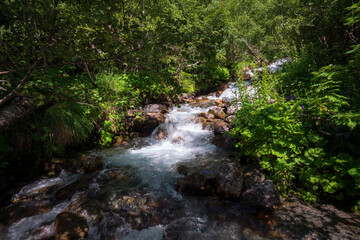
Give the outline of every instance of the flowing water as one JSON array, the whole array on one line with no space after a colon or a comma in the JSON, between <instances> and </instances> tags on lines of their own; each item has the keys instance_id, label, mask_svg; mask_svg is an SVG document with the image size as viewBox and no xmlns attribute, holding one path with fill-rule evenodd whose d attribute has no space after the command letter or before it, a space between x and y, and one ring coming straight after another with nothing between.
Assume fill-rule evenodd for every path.
<instances>
[{"instance_id":1,"label":"flowing water","mask_svg":"<svg viewBox=\"0 0 360 240\"><path fill-rule=\"evenodd\" d=\"M57 214L64 211L70 211L86 217L89 227L88 239L262 239L271 236L271 227L258 216L259 212L253 208L239 203L224 201L212 196L188 196L175 191L176 179L183 176L176 172L178 164L187 164L191 171L197 170L206 175L214 174L221 163L231 159L230 153L215 146L212 142L214 134L211 130L205 129L196 120L198 114L207 111L215 105L213 101L217 98L234 100L238 91L235 83L230 83L229 88L219 97L209 96L212 102L183 104L180 108L174 107L166 116L166 122L155 129L151 137L137 139L123 146L100 150L94 150L86 154L104 157L104 170L85 175L62 172L59 177L42 179L23 187L12 199L12 204L0 211L0 239L53 239L55 235L54 221ZM165 137L159 140L159 132L165 133ZM254 91L250 85L249 91Z\"/></svg>"}]
</instances>

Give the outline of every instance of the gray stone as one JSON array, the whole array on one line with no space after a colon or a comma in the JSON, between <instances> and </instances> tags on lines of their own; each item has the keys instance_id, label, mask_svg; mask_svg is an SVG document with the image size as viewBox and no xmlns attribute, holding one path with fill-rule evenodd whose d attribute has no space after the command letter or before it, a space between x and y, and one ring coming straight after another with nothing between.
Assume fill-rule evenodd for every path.
<instances>
[{"instance_id":1,"label":"gray stone","mask_svg":"<svg viewBox=\"0 0 360 240\"><path fill-rule=\"evenodd\" d=\"M200 173L193 173L183 178L181 178L177 180L177 184L176 185L177 191L196 195L206 195L210 194L213 190L213 184L211 180L211 179L206 178L206 176Z\"/></svg>"},{"instance_id":2,"label":"gray stone","mask_svg":"<svg viewBox=\"0 0 360 240\"><path fill-rule=\"evenodd\" d=\"M147 113L162 113L166 112L166 107L164 105L158 104L149 104L144 106L144 112Z\"/></svg>"},{"instance_id":3,"label":"gray stone","mask_svg":"<svg viewBox=\"0 0 360 240\"><path fill-rule=\"evenodd\" d=\"M220 166L219 171L216 177L216 190L219 196L226 199L239 200L241 195L241 193L243 186L243 176L241 168L240 163L236 162L231 162L233 163L226 163Z\"/></svg>"},{"instance_id":4,"label":"gray stone","mask_svg":"<svg viewBox=\"0 0 360 240\"><path fill-rule=\"evenodd\" d=\"M268 209L282 205L281 204L281 198L275 185L271 180L266 180L262 182L258 182L250 186L243 191L241 195L241 200L250 205L263 208Z\"/></svg>"}]
</instances>

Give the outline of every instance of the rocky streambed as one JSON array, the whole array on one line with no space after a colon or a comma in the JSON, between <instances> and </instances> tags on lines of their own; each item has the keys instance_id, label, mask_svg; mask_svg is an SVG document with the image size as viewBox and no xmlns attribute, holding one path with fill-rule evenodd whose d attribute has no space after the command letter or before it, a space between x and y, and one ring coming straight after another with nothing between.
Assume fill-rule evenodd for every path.
<instances>
[{"instance_id":1,"label":"rocky streambed","mask_svg":"<svg viewBox=\"0 0 360 240\"><path fill-rule=\"evenodd\" d=\"M357 215L343 212L329 205L323 204L311 206L295 198L281 199L274 184L254 165L244 166L235 161L231 154L232 142L228 135L237 105L233 101L238 93L235 83L231 83L220 92L205 96L195 97L184 94L180 99L180 107L167 108L159 104L153 104L143 107L143 116L135 121L133 117L136 113L129 113L128 119L134 131L139 133L142 137L126 142L120 139L116 147L105 149L96 149L80 155L74 159L56 159L48 166L59 175L52 178L44 178L24 186L12 196L8 205L0 210L0 239L251 239L360 239L360 221ZM256 89L249 85L248 90L250 94L256 93Z\"/></svg>"}]
</instances>

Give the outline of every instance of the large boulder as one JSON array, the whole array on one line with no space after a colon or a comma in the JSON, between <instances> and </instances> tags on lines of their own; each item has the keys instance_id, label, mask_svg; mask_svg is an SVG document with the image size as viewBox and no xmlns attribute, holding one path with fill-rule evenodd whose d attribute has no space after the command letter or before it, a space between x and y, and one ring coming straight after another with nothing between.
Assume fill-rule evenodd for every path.
<instances>
[{"instance_id":1,"label":"large boulder","mask_svg":"<svg viewBox=\"0 0 360 240\"><path fill-rule=\"evenodd\" d=\"M216 177L216 190L219 196L226 199L239 200L241 195L241 193L243 186L243 176L241 168L240 163L236 162L232 162L230 163L226 163L220 166L219 171Z\"/></svg>"},{"instance_id":2,"label":"large boulder","mask_svg":"<svg viewBox=\"0 0 360 240\"><path fill-rule=\"evenodd\" d=\"M214 103L219 107L223 106L222 100L221 99L217 99L213 101L215 102Z\"/></svg>"},{"instance_id":3,"label":"large boulder","mask_svg":"<svg viewBox=\"0 0 360 240\"><path fill-rule=\"evenodd\" d=\"M62 212L56 216L55 223L56 235L55 239L58 240L74 240L72 239L80 240L85 239L88 233L89 229L87 222L85 218L76 214L69 212Z\"/></svg>"},{"instance_id":4,"label":"large boulder","mask_svg":"<svg viewBox=\"0 0 360 240\"><path fill-rule=\"evenodd\" d=\"M210 108L209 113L214 115L217 118L221 119L225 119L226 117L226 115L221 107L215 107L211 109Z\"/></svg>"},{"instance_id":5,"label":"large boulder","mask_svg":"<svg viewBox=\"0 0 360 240\"><path fill-rule=\"evenodd\" d=\"M165 116L161 113L146 113L145 115L134 119L132 123L132 131L137 132L139 132L140 136L145 137L150 135L156 127L165 122Z\"/></svg>"},{"instance_id":6,"label":"large boulder","mask_svg":"<svg viewBox=\"0 0 360 240\"><path fill-rule=\"evenodd\" d=\"M202 117L208 120L213 120L214 119L214 115L209 113L201 112L203 113L201 113L197 116Z\"/></svg>"},{"instance_id":7,"label":"large boulder","mask_svg":"<svg viewBox=\"0 0 360 240\"><path fill-rule=\"evenodd\" d=\"M145 105L143 109L144 109L143 112L146 113L167 113L167 109L165 105L159 104L147 104L149 105Z\"/></svg>"},{"instance_id":8,"label":"large boulder","mask_svg":"<svg viewBox=\"0 0 360 240\"><path fill-rule=\"evenodd\" d=\"M241 195L241 200L250 205L257 207L268 209L270 209L281 205L281 198L275 185L271 180L266 180L261 182L257 182L252 185L245 188Z\"/></svg>"},{"instance_id":9,"label":"large boulder","mask_svg":"<svg viewBox=\"0 0 360 240\"><path fill-rule=\"evenodd\" d=\"M212 144L213 144L220 149L234 150L234 143L229 134L225 134L221 135L215 135L213 139L212 140Z\"/></svg>"},{"instance_id":10,"label":"large boulder","mask_svg":"<svg viewBox=\"0 0 360 240\"><path fill-rule=\"evenodd\" d=\"M259 166L250 164L245 167L243 171L244 175L244 188L241 196L241 200L246 203L253 206L268 209L281 205L281 198L275 185L271 180L266 180L265 175L261 170Z\"/></svg>"},{"instance_id":11,"label":"large boulder","mask_svg":"<svg viewBox=\"0 0 360 240\"><path fill-rule=\"evenodd\" d=\"M230 126L227 122L220 120L218 121L216 121L213 125L214 134L217 135L221 135L229 131L230 130Z\"/></svg>"},{"instance_id":12,"label":"large boulder","mask_svg":"<svg viewBox=\"0 0 360 240\"><path fill-rule=\"evenodd\" d=\"M246 166L245 167L243 172L244 178L244 187L245 189L249 188L254 185L258 183L264 182L266 180L265 178L265 174L260 170L260 166L259 166L251 164Z\"/></svg>"},{"instance_id":13,"label":"large boulder","mask_svg":"<svg viewBox=\"0 0 360 240\"><path fill-rule=\"evenodd\" d=\"M210 194L213 190L213 182L204 175L200 173L196 172L189 175L184 178L179 178L177 181L176 187L177 191L196 195L206 195Z\"/></svg>"}]
</instances>

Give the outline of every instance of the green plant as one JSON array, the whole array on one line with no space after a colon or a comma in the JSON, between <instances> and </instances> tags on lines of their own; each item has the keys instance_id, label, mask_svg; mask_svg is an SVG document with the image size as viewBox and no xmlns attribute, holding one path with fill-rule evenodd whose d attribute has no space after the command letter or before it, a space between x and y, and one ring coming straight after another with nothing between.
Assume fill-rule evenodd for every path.
<instances>
[{"instance_id":1,"label":"green plant","mask_svg":"<svg viewBox=\"0 0 360 240\"><path fill-rule=\"evenodd\" d=\"M258 161L261 167L266 170L279 187L283 194L293 191L300 193L307 201L315 201L321 197L334 198L341 200L346 196L352 199L359 199L358 191L360 190L359 179L360 175L359 160L357 154L351 150L352 143L341 138L341 133L355 130L359 122L359 114L351 113L347 111L349 107L345 97L340 94L340 84L338 80L345 69L338 66L327 66L314 73L309 80L309 87L302 90L303 95L297 95L297 100L286 102L284 97L278 94L274 89L281 89L281 83L277 77L269 75L265 70L262 74L257 84L257 96L250 96L244 92L240 94L241 108L236 117L231 135L235 141L240 156L246 156L254 161ZM268 98L274 99L276 103L268 104Z\"/></svg>"},{"instance_id":2,"label":"green plant","mask_svg":"<svg viewBox=\"0 0 360 240\"><path fill-rule=\"evenodd\" d=\"M88 138L94 126L88 118L86 113L88 107L83 105L78 104L73 102L62 102L54 105L47 109L44 114L43 123L44 129L48 136L55 145L61 148L70 145L75 144L73 145L79 144L85 142Z\"/></svg>"}]
</instances>

